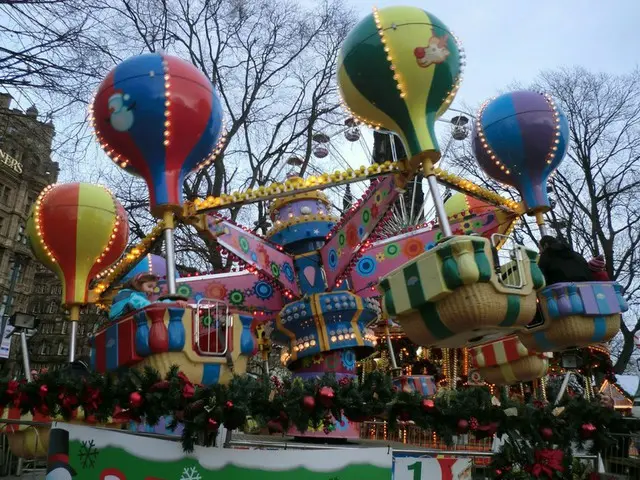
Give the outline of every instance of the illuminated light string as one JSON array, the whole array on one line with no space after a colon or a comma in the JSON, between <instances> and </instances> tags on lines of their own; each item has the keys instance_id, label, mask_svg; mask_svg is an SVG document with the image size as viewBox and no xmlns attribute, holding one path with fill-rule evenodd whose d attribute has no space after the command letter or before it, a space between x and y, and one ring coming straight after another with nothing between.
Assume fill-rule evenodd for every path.
<instances>
[{"instance_id":1,"label":"illuminated light string","mask_svg":"<svg viewBox=\"0 0 640 480\"><path fill-rule=\"evenodd\" d=\"M550 94L543 93L542 95L544 96L553 113L554 123L555 123L554 128L555 132L550 149L546 157L546 163L551 164L557 152L561 134L560 117L557 107L554 101Z\"/></svg>"},{"instance_id":2,"label":"illuminated light string","mask_svg":"<svg viewBox=\"0 0 640 480\"><path fill-rule=\"evenodd\" d=\"M53 253L46 243L44 237L44 230L43 232L41 213L42 204L44 200L54 187L54 185L49 185L41 192L36 200L34 211L34 219L37 236L40 243L43 249L51 262L55 264L57 261Z\"/></svg>"}]
</instances>

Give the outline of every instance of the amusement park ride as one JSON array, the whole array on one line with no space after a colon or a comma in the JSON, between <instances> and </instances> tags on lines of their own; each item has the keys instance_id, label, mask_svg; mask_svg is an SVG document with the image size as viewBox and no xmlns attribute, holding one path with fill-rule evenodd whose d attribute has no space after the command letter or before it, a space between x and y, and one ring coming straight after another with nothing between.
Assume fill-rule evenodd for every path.
<instances>
[{"instance_id":1,"label":"amusement park ride","mask_svg":"<svg viewBox=\"0 0 640 480\"><path fill-rule=\"evenodd\" d=\"M196 169L210 167L224 147L223 111L214 86L196 67L176 57L154 52L127 59L110 72L98 89L92 108L92 123L100 145L117 166L147 181L151 213L159 219L158 227L138 245L124 254L128 233L127 216L116 198L104 187L80 183L48 186L37 199L27 227L36 256L61 277L72 323L69 360L73 361L79 306L88 303L107 305L121 281L132 269L152 269L167 278L160 293L162 300L107 325L93 337L91 368L104 373L151 366L163 373L175 364L196 384L224 383L245 372L248 358L275 343L284 346L283 362L297 378L310 379L331 371L339 378L357 376L356 363L374 353L376 328L390 340L389 326L397 324L412 343L453 353L467 349L469 362L487 384L506 385L544 378L551 353L608 341L617 333L621 314L628 308L616 282L547 284L537 264L538 252L510 241L509 235L523 215L535 216L542 235L547 232L543 214L551 209L545 183L570 148L567 118L548 94L526 91L509 92L483 104L472 128L473 149L478 163L489 176L518 190L523 202L507 199L437 167L441 155L433 124L452 104L461 83L464 53L457 37L439 19L415 7L390 7L374 11L352 30L341 49L337 78L351 131L361 125L400 136L408 158L303 178L295 177L257 189L184 202L182 188L184 177ZM175 222L183 222L209 237L246 267L236 272L177 279L173 238ZM438 221L390 237L378 234L410 181L420 172L426 178ZM268 201L272 226L264 237L223 217L226 208ZM360 181L371 182L364 195L338 219L323 189ZM397 384L431 394L436 388L424 375L398 375ZM148 257L149 249L163 235L167 266ZM345 418L331 436L354 437L358 433ZM442 202L439 183L461 192ZM165 300L188 299L186 309ZM325 144L327 139L316 134L315 142ZM501 264L498 251L509 260Z\"/></svg>"}]
</instances>

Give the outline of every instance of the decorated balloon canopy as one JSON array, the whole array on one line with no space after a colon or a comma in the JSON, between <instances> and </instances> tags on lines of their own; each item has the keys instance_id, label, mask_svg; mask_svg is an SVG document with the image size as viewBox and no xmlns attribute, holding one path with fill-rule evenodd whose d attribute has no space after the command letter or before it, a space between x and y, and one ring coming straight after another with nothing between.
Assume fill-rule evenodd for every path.
<instances>
[{"instance_id":1,"label":"decorated balloon canopy","mask_svg":"<svg viewBox=\"0 0 640 480\"><path fill-rule=\"evenodd\" d=\"M483 170L494 179L516 188L520 193L528 213L544 212L550 209L546 185L548 177L557 167L567 152L569 141L569 129L568 122L564 114L549 95L528 91L517 91L502 95L482 106L478 114L473 137L473 147L476 158Z\"/></svg>"},{"instance_id":2,"label":"decorated balloon canopy","mask_svg":"<svg viewBox=\"0 0 640 480\"><path fill-rule=\"evenodd\" d=\"M38 197L28 219L26 230L33 252L42 263L57 274L63 286L62 303L71 306L89 303L88 293L90 281L99 273L118 260L124 251L127 243L129 230L126 212L111 192L102 186L84 183L54 184L45 188Z\"/></svg>"},{"instance_id":3,"label":"decorated balloon canopy","mask_svg":"<svg viewBox=\"0 0 640 480\"><path fill-rule=\"evenodd\" d=\"M402 139L411 157L427 158L434 162L440 158L439 148L434 129L435 120L447 109L455 96L461 80L461 60L463 54L456 37L450 31L437 17L417 7L389 7L377 10L361 21L350 33L344 43L339 56L338 81L341 94L351 114L359 120L373 128L382 128L397 133Z\"/></svg>"},{"instance_id":4,"label":"decorated balloon canopy","mask_svg":"<svg viewBox=\"0 0 640 480\"><path fill-rule=\"evenodd\" d=\"M182 186L185 176L194 169L211 164L221 149L224 137L219 141L222 129L222 107L215 89L207 77L193 65L176 57L158 53L150 53L127 59L112 70L100 85L92 106L93 126L102 148L120 167L143 178L149 189L151 211L160 217L166 210L180 207L183 203Z\"/></svg>"},{"instance_id":5,"label":"decorated balloon canopy","mask_svg":"<svg viewBox=\"0 0 640 480\"><path fill-rule=\"evenodd\" d=\"M123 283L135 277L137 274L148 273L156 275L160 279L166 279L167 271L165 258L159 255L151 254L147 254L136 264L134 268L127 273L122 279L122 283ZM179 277L176 271L176 278Z\"/></svg>"},{"instance_id":6,"label":"decorated balloon canopy","mask_svg":"<svg viewBox=\"0 0 640 480\"><path fill-rule=\"evenodd\" d=\"M446 214L450 221L463 218L472 215L481 215L496 210L495 206L491 204L460 192L456 192L447 199L444 204Z\"/></svg>"}]
</instances>

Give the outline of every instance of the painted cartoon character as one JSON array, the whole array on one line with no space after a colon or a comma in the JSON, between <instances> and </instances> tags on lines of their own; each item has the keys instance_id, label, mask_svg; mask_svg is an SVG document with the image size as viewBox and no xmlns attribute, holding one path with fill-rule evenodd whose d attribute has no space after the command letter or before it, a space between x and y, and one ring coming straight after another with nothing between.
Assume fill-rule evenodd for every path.
<instances>
[{"instance_id":1,"label":"painted cartoon character","mask_svg":"<svg viewBox=\"0 0 640 480\"><path fill-rule=\"evenodd\" d=\"M426 68L434 64L440 64L444 62L450 53L447 47L448 36L446 34L442 37L433 36L429 39L427 47L419 47L415 48L414 53L416 57L418 65L423 68Z\"/></svg>"},{"instance_id":2,"label":"painted cartoon character","mask_svg":"<svg viewBox=\"0 0 640 480\"><path fill-rule=\"evenodd\" d=\"M50 429L50 440L48 456L47 471L45 480L70 480L77 475L76 471L69 465L69 431L57 428Z\"/></svg>"},{"instance_id":3,"label":"painted cartoon character","mask_svg":"<svg viewBox=\"0 0 640 480\"><path fill-rule=\"evenodd\" d=\"M111 111L109 120L112 126L116 131L123 132L128 131L132 126L134 122L134 117L133 110L135 107L135 102L129 103L130 97L128 94L118 93L114 93L108 100L108 106L110 113Z\"/></svg>"}]
</instances>

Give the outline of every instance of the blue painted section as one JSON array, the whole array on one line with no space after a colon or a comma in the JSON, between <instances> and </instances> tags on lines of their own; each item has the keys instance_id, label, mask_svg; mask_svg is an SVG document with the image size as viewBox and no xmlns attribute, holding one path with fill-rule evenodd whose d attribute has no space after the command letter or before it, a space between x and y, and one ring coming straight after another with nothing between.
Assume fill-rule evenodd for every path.
<instances>
[{"instance_id":1,"label":"blue painted section","mask_svg":"<svg viewBox=\"0 0 640 480\"><path fill-rule=\"evenodd\" d=\"M606 332L606 321L604 317L598 316L593 319L594 323L594 333L592 339L593 342L600 342L604 340Z\"/></svg>"},{"instance_id":2,"label":"blue painted section","mask_svg":"<svg viewBox=\"0 0 640 480\"><path fill-rule=\"evenodd\" d=\"M585 311L583 303L581 298L579 294L577 285L573 283L567 286L567 291L569 299L571 305L571 309L572 313L577 314L583 314Z\"/></svg>"},{"instance_id":3,"label":"blue painted section","mask_svg":"<svg viewBox=\"0 0 640 480\"><path fill-rule=\"evenodd\" d=\"M318 221L310 221L289 226L271 236L270 240L275 243L282 245L286 245L304 240L324 239L334 226L334 222Z\"/></svg>"},{"instance_id":4,"label":"blue painted section","mask_svg":"<svg viewBox=\"0 0 640 480\"><path fill-rule=\"evenodd\" d=\"M221 370L221 365L217 364L205 363L203 366L202 385L211 385L216 384L219 382Z\"/></svg>"},{"instance_id":5,"label":"blue painted section","mask_svg":"<svg viewBox=\"0 0 640 480\"><path fill-rule=\"evenodd\" d=\"M294 261L294 265L298 279L298 283L303 294L323 293L327 290L326 280L321 267L321 258L319 253L315 252L314 254L295 258ZM311 283L304 272L309 272L309 269L313 269L314 273L311 277Z\"/></svg>"},{"instance_id":6,"label":"blue painted section","mask_svg":"<svg viewBox=\"0 0 640 480\"><path fill-rule=\"evenodd\" d=\"M149 345L149 327L146 315L144 311L138 311L134 316L137 325L135 339L136 353L142 357L150 356L151 352Z\"/></svg>"},{"instance_id":7,"label":"blue painted section","mask_svg":"<svg viewBox=\"0 0 640 480\"><path fill-rule=\"evenodd\" d=\"M544 297L546 299L547 307L546 309L550 318L559 318L559 309L556 300L553 295L552 288L544 288L541 293Z\"/></svg>"},{"instance_id":8,"label":"blue painted section","mask_svg":"<svg viewBox=\"0 0 640 480\"><path fill-rule=\"evenodd\" d=\"M253 317L246 315L238 315L239 320L242 325L242 331L240 340L241 354L249 355L254 353L257 349L257 343L251 332L250 328ZM234 347L230 345L230 348Z\"/></svg>"},{"instance_id":9,"label":"blue painted section","mask_svg":"<svg viewBox=\"0 0 640 480\"><path fill-rule=\"evenodd\" d=\"M119 365L118 358L118 324L116 323L108 327L105 333L106 361L106 367L107 371L112 371L117 369Z\"/></svg>"},{"instance_id":10,"label":"blue painted section","mask_svg":"<svg viewBox=\"0 0 640 480\"><path fill-rule=\"evenodd\" d=\"M595 300L598 307L598 310L601 315L609 315L619 313L617 310L615 311L612 310L607 299L607 292L604 290L609 288L608 284L603 285L598 283L593 283L591 287L593 291Z\"/></svg>"},{"instance_id":11,"label":"blue painted section","mask_svg":"<svg viewBox=\"0 0 640 480\"><path fill-rule=\"evenodd\" d=\"M185 344L185 337L186 335L184 326L182 322L184 312L184 308L168 307L169 314L168 335L169 347L169 351L175 351L173 352L183 351Z\"/></svg>"},{"instance_id":12,"label":"blue painted section","mask_svg":"<svg viewBox=\"0 0 640 480\"><path fill-rule=\"evenodd\" d=\"M144 158L144 162L148 165L152 179L147 179L154 185L156 204L165 204L169 202L169 195L165 176L166 166L166 159L164 143L164 120L165 102L164 74L158 74L150 78L149 71L164 72L164 67L161 54L152 53L134 57L124 61L114 70L114 84L115 88L130 96L131 102L135 102L134 114L136 119L127 133L134 142Z\"/></svg>"}]
</instances>

